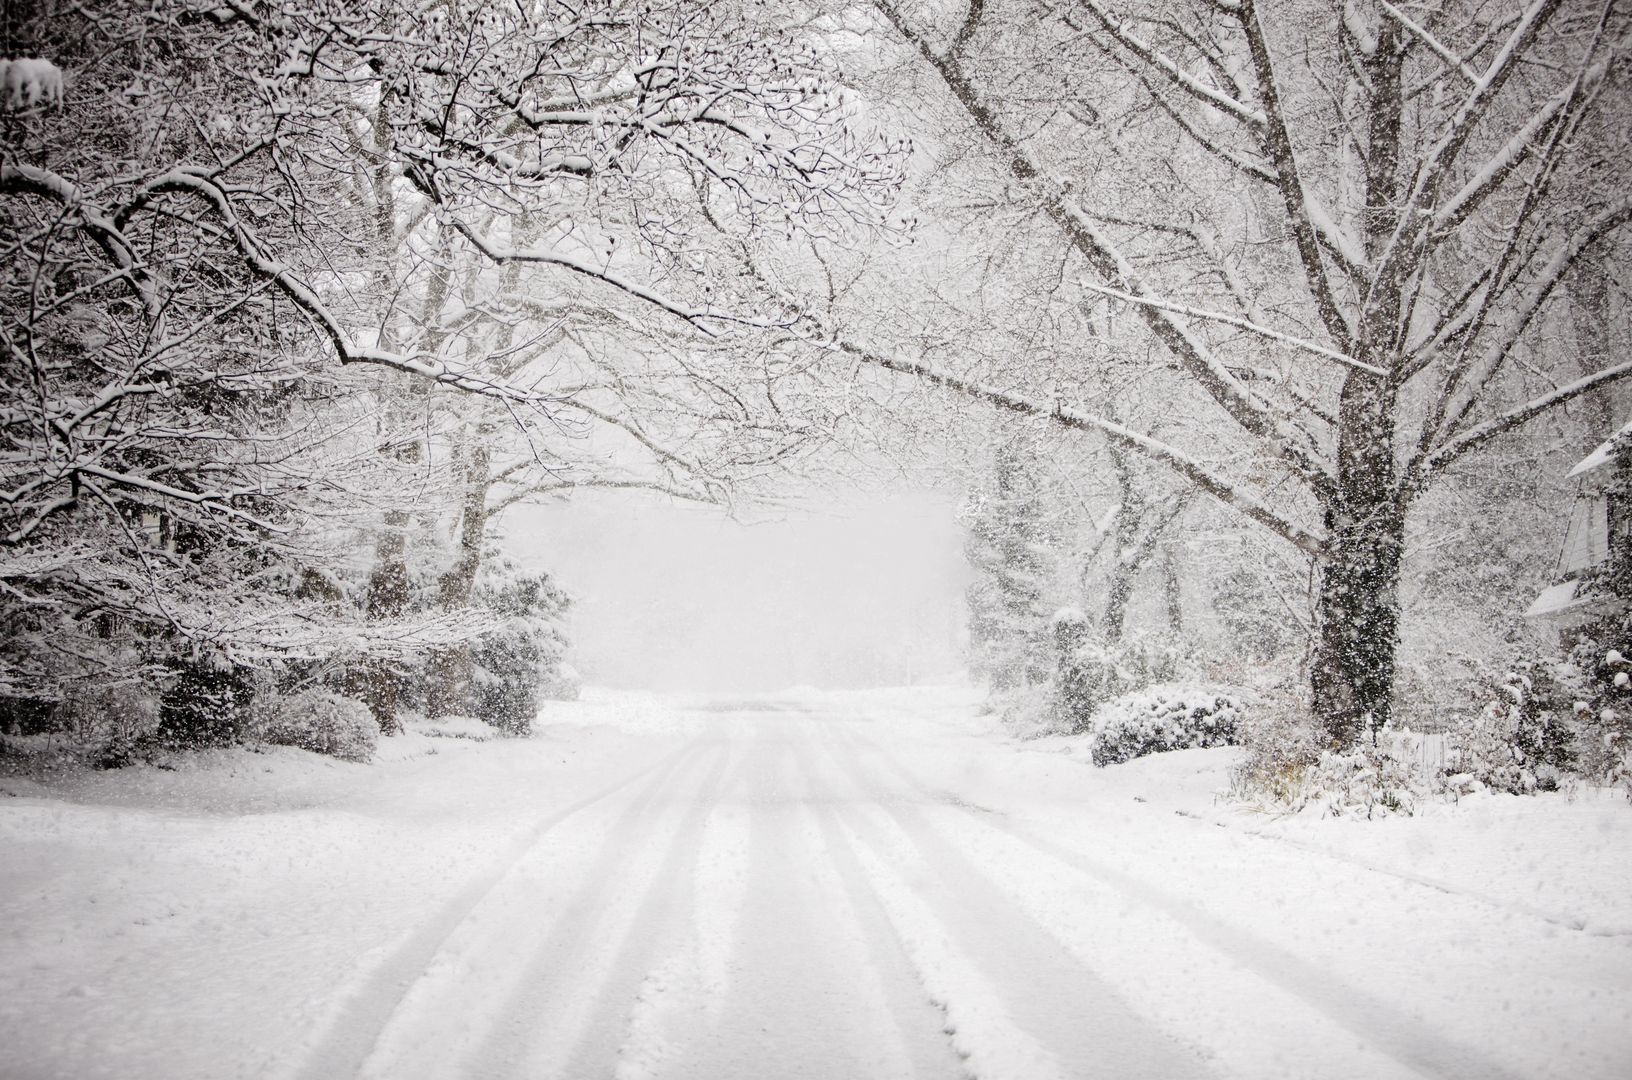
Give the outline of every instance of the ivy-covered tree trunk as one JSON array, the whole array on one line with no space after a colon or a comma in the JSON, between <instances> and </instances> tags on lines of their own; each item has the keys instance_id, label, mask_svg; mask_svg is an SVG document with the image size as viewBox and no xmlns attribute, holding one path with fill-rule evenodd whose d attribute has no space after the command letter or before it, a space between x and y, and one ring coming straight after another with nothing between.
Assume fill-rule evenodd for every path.
<instances>
[{"instance_id":1,"label":"ivy-covered tree trunk","mask_svg":"<svg viewBox=\"0 0 1632 1080\"><path fill-rule=\"evenodd\" d=\"M1399 584L1404 540L1404 501L1397 482L1392 448L1394 396L1386 380L1358 372L1349 378L1343 393L1337 474L1324 511L1328 547L1320 560L1316 639L1311 677L1314 712L1330 747L1343 750L1358 743L1366 731L1382 727L1390 720L1400 620Z\"/></svg>"}]
</instances>

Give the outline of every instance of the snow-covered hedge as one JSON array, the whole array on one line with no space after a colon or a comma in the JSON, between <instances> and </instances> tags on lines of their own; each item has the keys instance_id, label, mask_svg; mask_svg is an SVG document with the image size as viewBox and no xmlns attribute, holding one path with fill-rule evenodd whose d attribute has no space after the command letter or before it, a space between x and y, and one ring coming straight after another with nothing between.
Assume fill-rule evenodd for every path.
<instances>
[{"instance_id":1,"label":"snow-covered hedge","mask_svg":"<svg viewBox=\"0 0 1632 1080\"><path fill-rule=\"evenodd\" d=\"M93 764L106 768L128 765L138 759L150 744L160 727L160 702L157 695L139 684L125 684L112 688L78 688L66 695L58 710L58 726L86 755Z\"/></svg>"},{"instance_id":2,"label":"snow-covered hedge","mask_svg":"<svg viewBox=\"0 0 1632 1080\"><path fill-rule=\"evenodd\" d=\"M1100 766L1122 763L1151 753L1235 744L1238 719L1242 711L1240 701L1231 694L1199 688L1157 687L1119 697L1099 709L1094 716L1091 753L1094 764Z\"/></svg>"},{"instance_id":3,"label":"snow-covered hedge","mask_svg":"<svg viewBox=\"0 0 1632 1080\"><path fill-rule=\"evenodd\" d=\"M372 758L380 729L368 707L361 702L330 690L318 688L276 699L258 708L257 734L267 742L295 747L349 761L365 762Z\"/></svg>"}]
</instances>

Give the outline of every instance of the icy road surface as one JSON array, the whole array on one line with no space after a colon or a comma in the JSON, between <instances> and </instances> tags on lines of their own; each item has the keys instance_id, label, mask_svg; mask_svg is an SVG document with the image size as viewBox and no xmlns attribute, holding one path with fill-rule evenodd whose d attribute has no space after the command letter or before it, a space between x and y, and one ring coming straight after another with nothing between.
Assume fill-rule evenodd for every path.
<instances>
[{"instance_id":1,"label":"icy road surface","mask_svg":"<svg viewBox=\"0 0 1632 1080\"><path fill-rule=\"evenodd\" d=\"M1210 804L1230 752L1196 752L1110 771L977 732L969 711L928 697L803 698L683 704L635 697L566 708L527 743L442 743L441 753L360 768L286 752L229 755L195 773L91 777L68 792L5 780L0 805L0 1077L575 1078L900 1078L1621 1077L1632 1056L1632 947L1624 802L1512 800L1411 821L1263 823Z\"/></svg>"}]
</instances>

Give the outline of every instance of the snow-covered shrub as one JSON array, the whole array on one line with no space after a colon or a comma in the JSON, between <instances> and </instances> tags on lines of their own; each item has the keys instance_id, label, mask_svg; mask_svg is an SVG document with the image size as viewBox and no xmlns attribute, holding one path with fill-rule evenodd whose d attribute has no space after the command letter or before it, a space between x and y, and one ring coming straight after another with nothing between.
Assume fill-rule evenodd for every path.
<instances>
[{"instance_id":1,"label":"snow-covered shrub","mask_svg":"<svg viewBox=\"0 0 1632 1080\"><path fill-rule=\"evenodd\" d=\"M380 728L368 707L360 701L323 688L313 688L289 696L264 700L256 712L256 732L265 742L295 747L349 761L366 762L373 756Z\"/></svg>"},{"instance_id":2,"label":"snow-covered shrub","mask_svg":"<svg viewBox=\"0 0 1632 1080\"><path fill-rule=\"evenodd\" d=\"M1103 706L1094 716L1094 731L1090 749L1094 764L1100 766L1122 763L1151 753L1236 744L1241 703L1231 694L1196 688L1158 688L1123 696Z\"/></svg>"},{"instance_id":3,"label":"snow-covered shrub","mask_svg":"<svg viewBox=\"0 0 1632 1080\"><path fill-rule=\"evenodd\" d=\"M1055 654L1055 672L1052 690L1051 711L1060 728L1069 733L1085 731L1091 723L1092 714L1104 700L1103 688L1093 676L1098 673L1080 660L1080 654L1092 638L1093 626L1084 613L1076 608L1065 608L1056 612L1052 621L1052 638Z\"/></svg>"},{"instance_id":4,"label":"snow-covered shrub","mask_svg":"<svg viewBox=\"0 0 1632 1080\"><path fill-rule=\"evenodd\" d=\"M1431 792L1433 786L1413 761L1400 754L1397 744L1383 732L1375 745L1363 742L1348 752L1324 751L1304 776L1303 804L1318 803L1326 815L1374 819L1396 814L1412 815L1419 802Z\"/></svg>"},{"instance_id":5,"label":"snow-covered shrub","mask_svg":"<svg viewBox=\"0 0 1632 1080\"><path fill-rule=\"evenodd\" d=\"M1326 748L1307 701L1293 698L1266 701L1239 733L1248 754L1232 773L1229 797L1254 808L1275 812L1296 812L1316 806L1323 815L1372 818L1412 813L1419 802L1431 792L1434 785L1418 761L1418 737L1389 730L1379 731L1376 743L1366 742L1340 753Z\"/></svg>"},{"instance_id":6,"label":"snow-covered shrub","mask_svg":"<svg viewBox=\"0 0 1632 1080\"><path fill-rule=\"evenodd\" d=\"M558 662L546 671L540 685L540 695L543 699L553 701L575 701L579 699L582 688L582 677L574 667L564 662Z\"/></svg>"},{"instance_id":7,"label":"snow-covered shrub","mask_svg":"<svg viewBox=\"0 0 1632 1080\"><path fill-rule=\"evenodd\" d=\"M1180 674L1187 649L1171 635L1130 632L1115 642L1105 642L1079 610L1067 608L1056 613L1053 620L1053 638L1056 660L1051 711L1055 721L1065 731L1076 734L1090 729L1100 708L1114 699L1175 678Z\"/></svg>"},{"instance_id":8,"label":"snow-covered shrub","mask_svg":"<svg viewBox=\"0 0 1632 1080\"><path fill-rule=\"evenodd\" d=\"M159 734L161 723L161 700L151 689L139 684L125 684L114 687L84 687L71 690L57 708L56 725L92 763L102 768L117 768L134 763Z\"/></svg>"},{"instance_id":9,"label":"snow-covered shrub","mask_svg":"<svg viewBox=\"0 0 1632 1080\"><path fill-rule=\"evenodd\" d=\"M1308 702L1296 697L1271 696L1254 709L1250 718L1238 727L1238 738L1247 751L1244 758L1231 774L1230 796L1238 801L1261 807L1289 808L1302 805L1307 791L1308 772L1319 762L1322 747Z\"/></svg>"},{"instance_id":10,"label":"snow-covered shrub","mask_svg":"<svg viewBox=\"0 0 1632 1080\"><path fill-rule=\"evenodd\" d=\"M159 739L174 748L187 749L226 745L238 741L245 733L255 692L251 673L220 656L199 659L177 660L171 664L172 674L160 698Z\"/></svg>"},{"instance_id":11,"label":"snow-covered shrub","mask_svg":"<svg viewBox=\"0 0 1632 1080\"><path fill-rule=\"evenodd\" d=\"M489 565L476 589L475 602L487 608L502 621L500 628L483 637L471 653L470 713L510 734L527 735L537 712L543 684L557 673L565 646L560 621L569 604L567 596L546 573L524 571L507 560L496 560Z\"/></svg>"},{"instance_id":12,"label":"snow-covered shrub","mask_svg":"<svg viewBox=\"0 0 1632 1080\"><path fill-rule=\"evenodd\" d=\"M1576 731L1577 766L1582 776L1596 783L1622 783L1632 797L1632 434L1624 434L1612 442L1613 473L1604 493L1611 510L1608 559L1587 574L1582 587L1603 597L1615 610L1584 630L1570 657L1572 670L1579 676L1570 710Z\"/></svg>"},{"instance_id":13,"label":"snow-covered shrub","mask_svg":"<svg viewBox=\"0 0 1632 1080\"><path fill-rule=\"evenodd\" d=\"M990 693L984 707L988 711L996 714L1006 731L1018 738L1029 739L1071 731L1070 727L1059 720L1055 712L1055 688L1052 684L1044 683L1035 685L1022 685Z\"/></svg>"},{"instance_id":14,"label":"snow-covered shrub","mask_svg":"<svg viewBox=\"0 0 1632 1080\"><path fill-rule=\"evenodd\" d=\"M0 106L9 111L16 111L31 108L37 105L61 107L64 95L64 78L62 70L49 60L27 57L14 59L0 58Z\"/></svg>"},{"instance_id":15,"label":"snow-covered shrub","mask_svg":"<svg viewBox=\"0 0 1632 1080\"><path fill-rule=\"evenodd\" d=\"M1485 788L1518 794L1557 789L1576 769L1575 738L1569 707L1562 699L1559 674L1553 666L1542 663L1526 663L1490 679L1490 698L1480 711L1450 732L1445 774L1450 792L1460 793Z\"/></svg>"},{"instance_id":16,"label":"snow-covered shrub","mask_svg":"<svg viewBox=\"0 0 1632 1080\"><path fill-rule=\"evenodd\" d=\"M1580 696L1572 704L1572 714L1577 730L1576 746L1579 772L1587 779L1600 783L1622 783L1632 795L1632 616L1623 616L1603 638L1617 643L1606 647L1602 640L1585 642L1572 655L1583 676Z\"/></svg>"}]
</instances>

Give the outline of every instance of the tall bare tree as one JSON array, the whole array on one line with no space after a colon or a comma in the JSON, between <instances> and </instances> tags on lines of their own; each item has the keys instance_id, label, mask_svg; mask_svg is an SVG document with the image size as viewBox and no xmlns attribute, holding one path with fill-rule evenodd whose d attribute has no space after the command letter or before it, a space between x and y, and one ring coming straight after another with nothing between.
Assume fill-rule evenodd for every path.
<instances>
[{"instance_id":1,"label":"tall bare tree","mask_svg":"<svg viewBox=\"0 0 1632 1080\"><path fill-rule=\"evenodd\" d=\"M1086 393L1038 395L990 373L862 340L814 317L806 334L848 355L1065 428L1094 431L1159 462L1319 560L1318 641L1312 672L1313 705L1332 745L1345 746L1390 717L1406 515L1414 500L1467 454L1557 408L1632 375L1632 360L1603 356L1584 374L1547 344L1563 313L1561 283L1585 256L1620 259L1632 210L1624 132L1629 13L1615 2L1548 0L1401 7L1383 0L1165 0L1115 7L1095 0L970 2L949 18L874 0L878 24L913 53L935 99L958 114L956 138L973 138L1006 183L1001 203L1045 227L1073 261L1068 274L1082 292L1128 306L1165 357L1162 367L1199 437L1164 441L1107 417ZM1608 147L1582 138L1587 131L1611 134Z\"/></svg>"}]
</instances>

